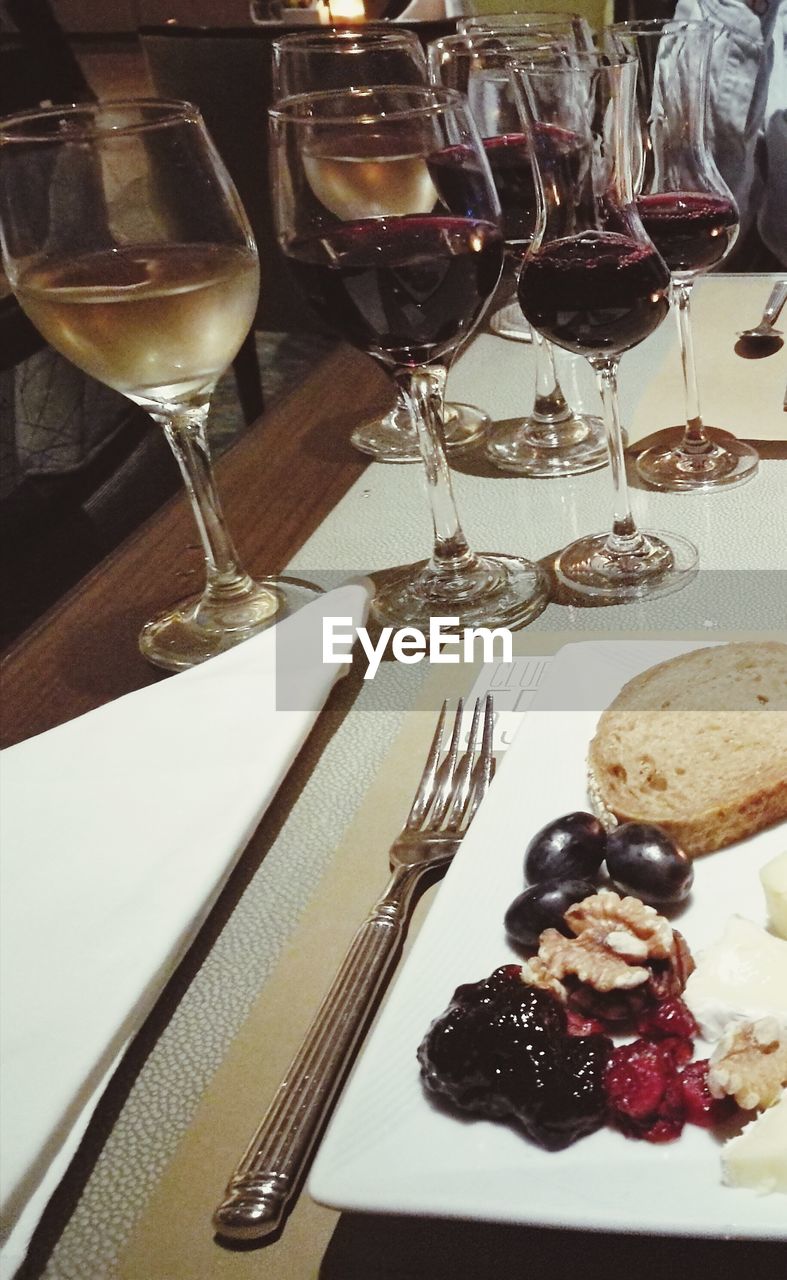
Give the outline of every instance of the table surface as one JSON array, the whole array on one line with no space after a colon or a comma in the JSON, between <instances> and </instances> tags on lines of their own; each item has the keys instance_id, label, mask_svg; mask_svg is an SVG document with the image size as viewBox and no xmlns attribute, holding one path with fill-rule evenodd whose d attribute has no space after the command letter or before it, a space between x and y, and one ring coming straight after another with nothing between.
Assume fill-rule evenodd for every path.
<instances>
[{"instance_id":1,"label":"table surface","mask_svg":"<svg viewBox=\"0 0 787 1280\"><path fill-rule=\"evenodd\" d=\"M434 697L426 670L386 664L371 688L354 675L340 684L210 918L125 1058L35 1239L29 1273L55 1278L197 1280L205 1276L348 1277L491 1276L535 1253L539 1270L564 1274L577 1243L569 1233L338 1215L301 1197L280 1240L252 1252L223 1248L210 1237L209 1212L291 1055L355 926L381 887L387 838L396 832L433 714L410 712ZM723 635L783 631L787 580L787 418L783 412L787 352L755 364L732 357L735 331L761 311L771 279L718 277L699 286L695 318L701 383L714 423L761 442L761 471L751 483L714 494L668 495L632 488L637 519L695 537L704 569L691 587L663 600L615 608L584 608L558 597L516 640L520 652L551 653L566 639L628 635ZM219 484L240 555L253 573L289 569L331 580L420 558L428 548L429 524L419 467L369 465L346 443L353 424L391 404L389 382L369 359L341 346L289 398L275 405L218 465ZM136 633L148 615L199 583L202 562L184 498L176 498L6 653L2 666L2 742L6 746L163 677L136 653ZM609 471L558 481L534 481L495 474L475 450L455 459L455 494L473 544L521 552L546 562L572 537L609 520ZM513 415L533 392L530 348L483 334L461 355L449 378L449 395L481 403L497 419ZM632 440L680 417L678 362L672 326L666 326L623 360L620 395ZM654 1250L634 1237L582 1237L588 1276L607 1275L611 1264L655 1275ZM659 1264L706 1267L719 1260L720 1242L665 1242L659 1243ZM561 363L565 387L592 409L594 392L581 365ZM426 894L411 933L430 903Z\"/></svg>"}]
</instances>

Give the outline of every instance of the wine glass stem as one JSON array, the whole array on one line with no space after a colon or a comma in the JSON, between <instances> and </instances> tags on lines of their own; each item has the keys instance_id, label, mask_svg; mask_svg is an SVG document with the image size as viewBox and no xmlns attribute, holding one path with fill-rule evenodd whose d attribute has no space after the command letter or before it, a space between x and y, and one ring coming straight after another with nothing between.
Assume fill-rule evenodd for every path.
<instances>
[{"instance_id":1,"label":"wine glass stem","mask_svg":"<svg viewBox=\"0 0 787 1280\"><path fill-rule=\"evenodd\" d=\"M638 551L643 544L642 536L636 527L630 506L618 401L617 375L618 361L617 356L589 361L596 373L602 404L614 493L613 526L607 542L608 548L613 552L624 554Z\"/></svg>"},{"instance_id":2,"label":"wine glass stem","mask_svg":"<svg viewBox=\"0 0 787 1280\"><path fill-rule=\"evenodd\" d=\"M673 292L678 328L685 393L686 413L686 429L680 447L684 452L707 452L712 446L703 425L700 409L690 312L690 299L693 281L674 280Z\"/></svg>"},{"instance_id":3,"label":"wine glass stem","mask_svg":"<svg viewBox=\"0 0 787 1280\"><path fill-rule=\"evenodd\" d=\"M206 427L209 405L205 404L171 413L156 413L150 414L162 427L179 466L191 504L204 552L207 578L206 596L214 598L234 598L247 592L253 584L249 576L239 567L238 556L226 525L213 473Z\"/></svg>"},{"instance_id":4,"label":"wine glass stem","mask_svg":"<svg viewBox=\"0 0 787 1280\"><path fill-rule=\"evenodd\" d=\"M537 422L547 425L562 421L571 415L569 409L559 385L555 365L553 348L538 331L532 330L535 350L536 378L536 389L534 405L531 417Z\"/></svg>"},{"instance_id":5,"label":"wine glass stem","mask_svg":"<svg viewBox=\"0 0 787 1280\"><path fill-rule=\"evenodd\" d=\"M447 370L441 366L397 369L395 379L410 414L413 426L418 434L419 445L426 472L429 498L434 530L434 550L428 567L431 572L452 574L470 564L474 559L460 525L452 488L449 465L446 458L443 428L443 406Z\"/></svg>"}]
</instances>

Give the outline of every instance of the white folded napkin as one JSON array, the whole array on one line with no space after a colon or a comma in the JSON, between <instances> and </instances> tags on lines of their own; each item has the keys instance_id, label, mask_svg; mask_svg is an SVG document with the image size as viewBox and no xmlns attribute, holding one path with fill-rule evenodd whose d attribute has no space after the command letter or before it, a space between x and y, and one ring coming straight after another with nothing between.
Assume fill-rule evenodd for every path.
<instances>
[{"instance_id":1,"label":"white folded napkin","mask_svg":"<svg viewBox=\"0 0 787 1280\"><path fill-rule=\"evenodd\" d=\"M321 663L322 617L342 617L363 624L370 594L365 583L352 583L321 597L272 629L199 667L129 695L1 753L0 864L3 892L0 925L0 1158L2 1174L2 1277L11 1276L21 1261L38 1219L74 1152L112 1070L187 949L306 738L341 668Z\"/></svg>"}]
</instances>

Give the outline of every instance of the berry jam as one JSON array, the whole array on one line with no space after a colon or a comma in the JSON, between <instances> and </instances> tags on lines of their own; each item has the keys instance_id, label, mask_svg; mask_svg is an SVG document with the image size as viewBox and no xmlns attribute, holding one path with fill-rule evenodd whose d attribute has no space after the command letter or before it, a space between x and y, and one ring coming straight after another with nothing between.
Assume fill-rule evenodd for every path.
<instances>
[{"instance_id":1,"label":"berry jam","mask_svg":"<svg viewBox=\"0 0 787 1280\"><path fill-rule=\"evenodd\" d=\"M568 1031L565 1009L551 993L523 984L517 964L500 967L487 980L458 987L447 1010L434 1021L417 1052L425 1088L461 1111L491 1119L509 1121L521 1126L527 1136L549 1150L558 1150L600 1127L606 1119L607 1105L603 1072L613 1047L605 1035L571 1036Z\"/></svg>"}]
</instances>

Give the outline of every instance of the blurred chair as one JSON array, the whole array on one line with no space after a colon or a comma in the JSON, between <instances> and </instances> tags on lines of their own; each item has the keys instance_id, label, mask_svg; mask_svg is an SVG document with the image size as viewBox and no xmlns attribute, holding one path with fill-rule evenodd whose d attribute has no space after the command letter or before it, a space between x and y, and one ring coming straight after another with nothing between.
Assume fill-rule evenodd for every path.
<instances>
[{"instance_id":1,"label":"blurred chair","mask_svg":"<svg viewBox=\"0 0 787 1280\"><path fill-rule=\"evenodd\" d=\"M0 647L12 641L179 487L180 477L165 440L143 411L120 394L98 384L48 347L20 308L0 272L0 599ZM85 101L94 97L45 0L3 0L0 10L0 115L37 105L42 101Z\"/></svg>"},{"instance_id":2,"label":"blurred chair","mask_svg":"<svg viewBox=\"0 0 787 1280\"><path fill-rule=\"evenodd\" d=\"M271 33L266 29L191 28L174 25L140 29L140 40L152 82L160 96L189 100L199 107L211 135L237 187L257 240L261 271L260 299L255 323L257 328L283 332L324 331L297 295L276 242L268 186L268 128L267 111L271 98Z\"/></svg>"}]
</instances>

